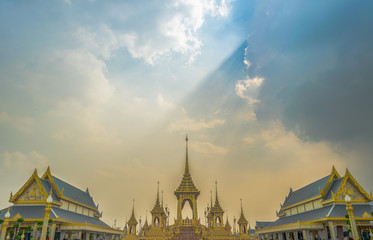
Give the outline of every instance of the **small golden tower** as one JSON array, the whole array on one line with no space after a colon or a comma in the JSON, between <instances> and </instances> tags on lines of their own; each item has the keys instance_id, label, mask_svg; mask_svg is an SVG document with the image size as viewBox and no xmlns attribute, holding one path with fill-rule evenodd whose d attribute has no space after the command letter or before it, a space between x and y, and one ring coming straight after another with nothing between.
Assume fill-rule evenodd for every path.
<instances>
[{"instance_id":1,"label":"small golden tower","mask_svg":"<svg viewBox=\"0 0 373 240\"><path fill-rule=\"evenodd\" d=\"M163 206L161 206L159 199L159 183L158 181L157 194L157 198L154 206L151 212L152 216L152 222L151 227L154 228L165 228L166 226L166 215Z\"/></svg>"},{"instance_id":2,"label":"small golden tower","mask_svg":"<svg viewBox=\"0 0 373 240\"><path fill-rule=\"evenodd\" d=\"M132 213L130 218L127 223L128 225L128 231L127 236L133 235L131 236L136 236L136 228L138 223L135 217L134 210L134 201L133 199L133 204Z\"/></svg>"},{"instance_id":3,"label":"small golden tower","mask_svg":"<svg viewBox=\"0 0 373 240\"><path fill-rule=\"evenodd\" d=\"M247 234L247 226L248 222L245 217L243 213L242 200L241 198L241 213L240 217L238 221L239 229L239 235Z\"/></svg>"},{"instance_id":4,"label":"small golden tower","mask_svg":"<svg viewBox=\"0 0 373 240\"><path fill-rule=\"evenodd\" d=\"M212 206L211 211L213 218L213 228L224 228L223 220L223 216L224 212L220 205L220 203L218 199L217 185L217 181L215 182L216 186L216 194L215 203L213 207Z\"/></svg>"}]
</instances>

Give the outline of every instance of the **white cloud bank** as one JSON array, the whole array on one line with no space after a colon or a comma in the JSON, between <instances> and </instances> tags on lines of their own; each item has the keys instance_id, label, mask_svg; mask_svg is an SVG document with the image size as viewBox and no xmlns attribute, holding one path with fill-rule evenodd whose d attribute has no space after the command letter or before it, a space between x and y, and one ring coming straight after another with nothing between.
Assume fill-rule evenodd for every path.
<instances>
[{"instance_id":1,"label":"white cloud bank","mask_svg":"<svg viewBox=\"0 0 373 240\"><path fill-rule=\"evenodd\" d=\"M34 169L35 167L42 168L46 168L48 165L48 160L46 157L35 151L31 151L30 153L26 154L25 154L21 152L10 152L6 151L2 153L0 153L0 159L1 169L12 169L12 171L16 171L17 172L21 171L22 173L27 172L31 169Z\"/></svg>"},{"instance_id":2,"label":"white cloud bank","mask_svg":"<svg viewBox=\"0 0 373 240\"><path fill-rule=\"evenodd\" d=\"M246 77L248 78L245 80L240 80L236 82L236 93L240 98L247 99L249 105L259 102L257 98L258 92L261 85L263 84L264 78L262 78L257 76L253 78Z\"/></svg>"},{"instance_id":3,"label":"white cloud bank","mask_svg":"<svg viewBox=\"0 0 373 240\"><path fill-rule=\"evenodd\" d=\"M29 134L33 132L33 129L34 119L29 117L22 117L12 116L10 115L6 112L0 112L0 125L4 124L5 125L9 125L16 129L18 131L25 134Z\"/></svg>"},{"instance_id":4,"label":"white cloud bank","mask_svg":"<svg viewBox=\"0 0 373 240\"><path fill-rule=\"evenodd\" d=\"M225 120L219 119L213 119L209 121L201 120L197 120L187 117L185 119L179 120L174 122L170 124L168 130L172 132L175 131L185 131L187 132L204 130L213 128L217 126L225 124Z\"/></svg>"},{"instance_id":5,"label":"white cloud bank","mask_svg":"<svg viewBox=\"0 0 373 240\"><path fill-rule=\"evenodd\" d=\"M188 56L188 63L192 62L196 56L200 54L203 43L201 41L198 35L198 31L203 25L207 16L216 17L225 17L229 15L230 9L230 0L175 0L170 1L153 2L155 3L139 1L133 2L130 8L133 8L130 17L124 19L123 28L114 30L105 24L101 24L97 27L89 28L80 28L77 32L76 36L82 42L82 47L103 58L107 59L113 56L113 52L119 48L125 47L133 58L143 59L147 63L153 65L159 58L175 53L182 54ZM146 6L145 11L135 11L136 5ZM146 9L154 9L151 11L146 11Z\"/></svg>"}]
</instances>

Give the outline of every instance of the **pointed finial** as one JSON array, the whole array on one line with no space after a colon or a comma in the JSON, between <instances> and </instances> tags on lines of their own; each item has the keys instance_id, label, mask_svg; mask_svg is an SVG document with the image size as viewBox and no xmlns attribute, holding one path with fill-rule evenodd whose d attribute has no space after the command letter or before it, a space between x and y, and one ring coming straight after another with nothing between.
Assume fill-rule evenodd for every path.
<instances>
[{"instance_id":1,"label":"pointed finial","mask_svg":"<svg viewBox=\"0 0 373 240\"><path fill-rule=\"evenodd\" d=\"M215 181L216 189L216 202L218 202L218 198L217 185L217 181Z\"/></svg>"},{"instance_id":2,"label":"pointed finial","mask_svg":"<svg viewBox=\"0 0 373 240\"><path fill-rule=\"evenodd\" d=\"M241 214L243 214L242 199L240 199L241 203Z\"/></svg>"},{"instance_id":3,"label":"pointed finial","mask_svg":"<svg viewBox=\"0 0 373 240\"><path fill-rule=\"evenodd\" d=\"M158 180L157 193L157 202L159 202L159 182Z\"/></svg>"},{"instance_id":4,"label":"pointed finial","mask_svg":"<svg viewBox=\"0 0 373 240\"><path fill-rule=\"evenodd\" d=\"M162 200L161 205L163 209L163 189L161 193L162 193Z\"/></svg>"},{"instance_id":5,"label":"pointed finial","mask_svg":"<svg viewBox=\"0 0 373 240\"><path fill-rule=\"evenodd\" d=\"M211 208L213 206L212 195L212 190L210 190L211 204Z\"/></svg>"},{"instance_id":6,"label":"pointed finial","mask_svg":"<svg viewBox=\"0 0 373 240\"><path fill-rule=\"evenodd\" d=\"M189 170L188 155L188 137L186 134L186 140L185 138L186 144L186 159L185 170L185 174L189 174Z\"/></svg>"},{"instance_id":7,"label":"pointed finial","mask_svg":"<svg viewBox=\"0 0 373 240\"><path fill-rule=\"evenodd\" d=\"M132 212L132 216L134 216L134 207L135 199L133 199L133 205Z\"/></svg>"}]
</instances>

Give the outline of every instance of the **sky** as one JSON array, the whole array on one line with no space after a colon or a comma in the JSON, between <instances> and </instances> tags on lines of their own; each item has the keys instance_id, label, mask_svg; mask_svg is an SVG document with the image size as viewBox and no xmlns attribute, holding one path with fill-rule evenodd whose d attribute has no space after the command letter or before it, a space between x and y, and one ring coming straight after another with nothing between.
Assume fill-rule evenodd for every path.
<instances>
[{"instance_id":1,"label":"sky","mask_svg":"<svg viewBox=\"0 0 373 240\"><path fill-rule=\"evenodd\" d=\"M41 176L49 165L53 174L84 190L88 187L106 222L123 228L135 198L135 214L144 220L148 211L154 206L158 180L165 204L171 209L171 224L176 214L176 198L173 193L180 183L185 163L185 134L189 135L189 158L192 177L201 194L198 199L198 211L202 223L204 210L210 201L210 190L215 196L215 181L217 181L219 200L230 222L239 217L241 198L245 215L252 227L259 221L273 220L291 187L295 190L329 174L333 165L342 176L347 168L368 193L372 190L373 92L373 2L341 0L322 1L234 0L177 0L99 1L95 0L15 1L0 1L0 173L1 209L9 206L8 195L18 191L36 168Z\"/></svg>"}]
</instances>

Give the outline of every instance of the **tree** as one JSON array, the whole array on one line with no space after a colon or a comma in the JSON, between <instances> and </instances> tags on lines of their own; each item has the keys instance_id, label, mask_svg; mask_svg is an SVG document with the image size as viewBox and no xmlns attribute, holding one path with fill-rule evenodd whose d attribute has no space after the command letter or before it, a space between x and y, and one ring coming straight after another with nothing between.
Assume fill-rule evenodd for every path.
<instances>
[{"instance_id":1,"label":"tree","mask_svg":"<svg viewBox=\"0 0 373 240\"><path fill-rule=\"evenodd\" d=\"M17 220L18 224L17 224L18 226L17 231L17 236L19 231L20 231L20 226L22 222L23 224L24 220L23 218L19 218Z\"/></svg>"}]
</instances>

